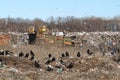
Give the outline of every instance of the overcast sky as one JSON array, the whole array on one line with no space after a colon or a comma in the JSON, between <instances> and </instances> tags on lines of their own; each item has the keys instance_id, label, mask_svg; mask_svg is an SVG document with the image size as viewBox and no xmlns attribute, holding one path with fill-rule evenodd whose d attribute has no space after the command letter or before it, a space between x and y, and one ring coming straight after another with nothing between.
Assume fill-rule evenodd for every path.
<instances>
[{"instance_id":1,"label":"overcast sky","mask_svg":"<svg viewBox=\"0 0 120 80\"><path fill-rule=\"evenodd\" d=\"M51 16L56 17L60 16L61 17L71 16L80 17L88 17L93 16L100 17L111 18L115 16L120 16L120 0L1 0L0 3L0 18L4 18L9 17L15 18L19 17L24 18L33 19L37 17L43 19L41 20L45 20Z\"/></svg>"}]
</instances>

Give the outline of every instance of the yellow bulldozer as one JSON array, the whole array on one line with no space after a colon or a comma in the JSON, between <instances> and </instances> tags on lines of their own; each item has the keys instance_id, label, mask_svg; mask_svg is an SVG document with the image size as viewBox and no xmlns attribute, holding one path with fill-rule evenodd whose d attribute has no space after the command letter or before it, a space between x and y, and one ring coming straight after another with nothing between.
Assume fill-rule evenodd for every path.
<instances>
[{"instance_id":1,"label":"yellow bulldozer","mask_svg":"<svg viewBox=\"0 0 120 80\"><path fill-rule=\"evenodd\" d=\"M36 31L35 27L34 26L30 26L27 31L28 31L28 34L36 34L36 37L39 38L44 39L46 34L48 34L48 30L49 31L47 27L44 25L42 26L40 26L37 30L36 32L35 29Z\"/></svg>"},{"instance_id":2,"label":"yellow bulldozer","mask_svg":"<svg viewBox=\"0 0 120 80\"><path fill-rule=\"evenodd\" d=\"M46 26L43 26L39 27L39 32L38 30L39 34L47 34L48 32L48 30Z\"/></svg>"},{"instance_id":3,"label":"yellow bulldozer","mask_svg":"<svg viewBox=\"0 0 120 80\"><path fill-rule=\"evenodd\" d=\"M41 26L42 27L39 27L37 32L39 33L37 34L47 34L48 32L48 30L46 26ZM33 35L35 31L35 27L34 26L30 26L28 29L28 33L33 33Z\"/></svg>"},{"instance_id":4,"label":"yellow bulldozer","mask_svg":"<svg viewBox=\"0 0 120 80\"><path fill-rule=\"evenodd\" d=\"M35 28L32 26L30 26L27 31L28 31L29 34L34 34L35 32Z\"/></svg>"}]
</instances>

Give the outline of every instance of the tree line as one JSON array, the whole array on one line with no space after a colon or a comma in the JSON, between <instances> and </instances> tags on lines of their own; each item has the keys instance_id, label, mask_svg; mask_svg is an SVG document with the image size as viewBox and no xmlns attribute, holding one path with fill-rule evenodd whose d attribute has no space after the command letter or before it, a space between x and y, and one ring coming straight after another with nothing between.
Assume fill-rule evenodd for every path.
<instances>
[{"instance_id":1,"label":"tree line","mask_svg":"<svg viewBox=\"0 0 120 80\"><path fill-rule=\"evenodd\" d=\"M50 31L61 31L76 32L80 32L84 31L87 32L102 31L120 31L120 18L118 17L117 17L110 19L95 17L90 17L78 18L71 16L67 16L69 17L61 17L53 18L55 17L50 17L45 21L41 20L43 19L38 18L32 19L34 20L19 18L10 18L12 17L4 18L0 18L0 31L3 32L13 31L22 32L26 32L29 26L34 26L36 30L40 27L44 25L46 25Z\"/></svg>"}]
</instances>

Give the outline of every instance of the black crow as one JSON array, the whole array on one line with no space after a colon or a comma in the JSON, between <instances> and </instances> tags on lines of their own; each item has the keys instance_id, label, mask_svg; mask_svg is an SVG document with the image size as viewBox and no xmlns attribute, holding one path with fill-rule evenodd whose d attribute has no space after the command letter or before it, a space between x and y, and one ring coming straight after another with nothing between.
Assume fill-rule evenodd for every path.
<instances>
[{"instance_id":1,"label":"black crow","mask_svg":"<svg viewBox=\"0 0 120 80\"><path fill-rule=\"evenodd\" d=\"M6 50L5 53L5 55L9 55L14 53L8 50Z\"/></svg>"},{"instance_id":2,"label":"black crow","mask_svg":"<svg viewBox=\"0 0 120 80\"><path fill-rule=\"evenodd\" d=\"M54 58L53 56L51 60L52 62L56 60L55 56Z\"/></svg>"},{"instance_id":3,"label":"black crow","mask_svg":"<svg viewBox=\"0 0 120 80\"><path fill-rule=\"evenodd\" d=\"M65 67L69 69L73 68L74 64L72 63L70 63L70 64Z\"/></svg>"},{"instance_id":4,"label":"black crow","mask_svg":"<svg viewBox=\"0 0 120 80\"><path fill-rule=\"evenodd\" d=\"M89 55L95 54L93 52L88 49L87 52L88 56Z\"/></svg>"},{"instance_id":5,"label":"black crow","mask_svg":"<svg viewBox=\"0 0 120 80\"><path fill-rule=\"evenodd\" d=\"M30 53L32 56L36 56L35 55L31 49Z\"/></svg>"},{"instance_id":6,"label":"black crow","mask_svg":"<svg viewBox=\"0 0 120 80\"><path fill-rule=\"evenodd\" d=\"M63 53L62 52L61 57L65 57L65 54Z\"/></svg>"},{"instance_id":7,"label":"black crow","mask_svg":"<svg viewBox=\"0 0 120 80\"><path fill-rule=\"evenodd\" d=\"M45 63L47 65L51 63L52 62L49 58Z\"/></svg>"},{"instance_id":8,"label":"black crow","mask_svg":"<svg viewBox=\"0 0 120 80\"><path fill-rule=\"evenodd\" d=\"M10 53L9 49L8 51L7 49L5 52L5 55L9 55Z\"/></svg>"},{"instance_id":9,"label":"black crow","mask_svg":"<svg viewBox=\"0 0 120 80\"><path fill-rule=\"evenodd\" d=\"M77 57L80 57L81 55L79 51L77 54Z\"/></svg>"},{"instance_id":10,"label":"black crow","mask_svg":"<svg viewBox=\"0 0 120 80\"><path fill-rule=\"evenodd\" d=\"M69 57L69 53L66 51L65 56L68 57Z\"/></svg>"},{"instance_id":11,"label":"black crow","mask_svg":"<svg viewBox=\"0 0 120 80\"><path fill-rule=\"evenodd\" d=\"M48 54L48 58L51 58L52 56L52 54Z\"/></svg>"},{"instance_id":12,"label":"black crow","mask_svg":"<svg viewBox=\"0 0 120 80\"><path fill-rule=\"evenodd\" d=\"M53 59L48 59L45 63L46 65L50 64L50 63L55 61L57 59L54 57L51 58Z\"/></svg>"},{"instance_id":13,"label":"black crow","mask_svg":"<svg viewBox=\"0 0 120 80\"><path fill-rule=\"evenodd\" d=\"M65 64L61 58L60 63L60 64L65 65Z\"/></svg>"},{"instance_id":14,"label":"black crow","mask_svg":"<svg viewBox=\"0 0 120 80\"><path fill-rule=\"evenodd\" d=\"M30 56L32 57L28 60L33 60L34 58L34 56Z\"/></svg>"},{"instance_id":15,"label":"black crow","mask_svg":"<svg viewBox=\"0 0 120 80\"><path fill-rule=\"evenodd\" d=\"M29 57L29 53L26 53L24 57L24 58L28 58Z\"/></svg>"},{"instance_id":16,"label":"black crow","mask_svg":"<svg viewBox=\"0 0 120 80\"><path fill-rule=\"evenodd\" d=\"M34 64L36 68L40 68L39 60L38 63L36 60Z\"/></svg>"},{"instance_id":17,"label":"black crow","mask_svg":"<svg viewBox=\"0 0 120 80\"><path fill-rule=\"evenodd\" d=\"M22 51L19 53L19 57L25 56L24 55L24 53Z\"/></svg>"}]
</instances>

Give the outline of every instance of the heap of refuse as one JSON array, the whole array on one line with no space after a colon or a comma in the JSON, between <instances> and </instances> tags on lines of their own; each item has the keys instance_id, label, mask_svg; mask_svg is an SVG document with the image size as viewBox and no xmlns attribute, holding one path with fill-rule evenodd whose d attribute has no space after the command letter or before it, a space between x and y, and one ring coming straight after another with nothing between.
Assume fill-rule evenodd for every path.
<instances>
[{"instance_id":1,"label":"heap of refuse","mask_svg":"<svg viewBox=\"0 0 120 80\"><path fill-rule=\"evenodd\" d=\"M65 35L70 36L77 36L78 37L76 41L81 42L82 40L86 40L88 42L86 43L92 46L98 47L99 45L99 44L103 43L105 45L111 41L118 42L120 38L120 32L114 32L106 31L104 32L75 32L67 34Z\"/></svg>"},{"instance_id":2,"label":"heap of refuse","mask_svg":"<svg viewBox=\"0 0 120 80\"><path fill-rule=\"evenodd\" d=\"M120 34L119 36L120 32L89 32L91 33L87 33L85 37L86 40L87 38L88 42L89 43L94 46L98 46L101 42L105 42L106 43L112 39L116 40L120 38Z\"/></svg>"}]
</instances>

